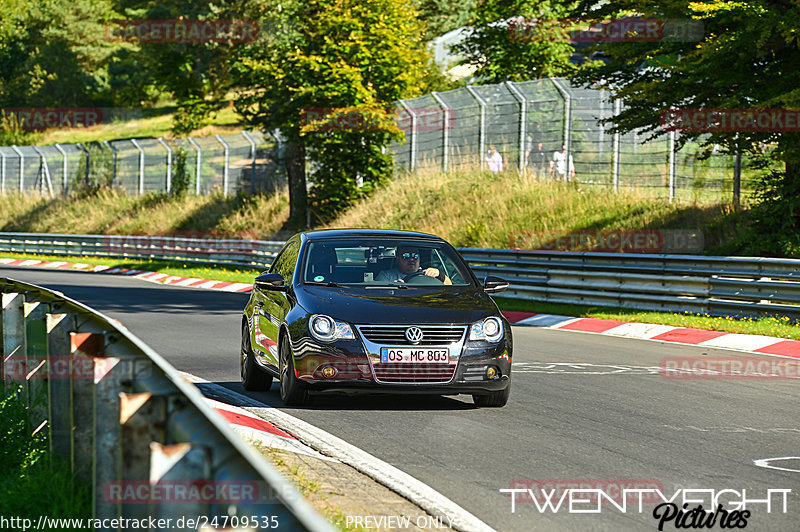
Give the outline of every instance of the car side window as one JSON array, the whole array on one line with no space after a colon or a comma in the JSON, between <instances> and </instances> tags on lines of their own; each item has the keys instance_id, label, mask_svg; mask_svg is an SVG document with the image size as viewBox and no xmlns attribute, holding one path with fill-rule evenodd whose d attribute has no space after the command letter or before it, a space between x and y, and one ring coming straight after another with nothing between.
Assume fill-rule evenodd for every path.
<instances>
[{"instance_id":1,"label":"car side window","mask_svg":"<svg viewBox=\"0 0 800 532\"><path fill-rule=\"evenodd\" d=\"M286 246L276 258L270 268L270 273L280 273L284 278L286 283L289 284L292 282L293 275L298 258L299 250L300 247L298 242L291 242Z\"/></svg>"}]
</instances>

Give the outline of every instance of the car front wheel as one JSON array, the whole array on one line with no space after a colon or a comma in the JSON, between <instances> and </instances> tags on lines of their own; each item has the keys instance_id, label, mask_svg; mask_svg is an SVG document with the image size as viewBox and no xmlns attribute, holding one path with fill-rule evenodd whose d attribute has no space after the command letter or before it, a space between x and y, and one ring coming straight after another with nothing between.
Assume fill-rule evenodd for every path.
<instances>
[{"instance_id":1,"label":"car front wheel","mask_svg":"<svg viewBox=\"0 0 800 532\"><path fill-rule=\"evenodd\" d=\"M472 396L474 404L479 407L502 407L506 405L509 399L511 386L509 385L503 390L484 395L475 394Z\"/></svg>"},{"instance_id":2,"label":"car front wheel","mask_svg":"<svg viewBox=\"0 0 800 532\"><path fill-rule=\"evenodd\" d=\"M242 328L242 337L240 361L240 366L241 380L243 388L248 391L265 391L270 388L272 381L272 376L259 368L255 360L255 356L252 349L249 327L245 324Z\"/></svg>"},{"instance_id":3,"label":"car front wheel","mask_svg":"<svg viewBox=\"0 0 800 532\"><path fill-rule=\"evenodd\" d=\"M287 336L283 336L281 340L279 360L280 366L280 393L281 399L286 406L302 406L308 403L308 391L302 388L299 380L296 376L294 362Z\"/></svg>"}]
</instances>

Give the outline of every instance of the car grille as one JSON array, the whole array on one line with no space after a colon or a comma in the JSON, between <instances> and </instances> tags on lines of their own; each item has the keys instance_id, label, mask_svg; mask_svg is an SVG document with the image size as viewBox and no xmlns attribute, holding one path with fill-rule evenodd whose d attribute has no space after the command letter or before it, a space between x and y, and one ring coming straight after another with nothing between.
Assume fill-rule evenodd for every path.
<instances>
[{"instance_id":1,"label":"car grille","mask_svg":"<svg viewBox=\"0 0 800 532\"><path fill-rule=\"evenodd\" d=\"M379 345L407 345L428 346L447 345L461 341L465 330L465 326L426 326L428 325L417 326L423 331L423 340L415 345L408 341L405 335L406 330L412 325L394 326L381 325L383 326L361 325L358 328L366 340Z\"/></svg>"},{"instance_id":2,"label":"car grille","mask_svg":"<svg viewBox=\"0 0 800 532\"><path fill-rule=\"evenodd\" d=\"M423 383L446 382L451 380L456 368L456 361L449 364L430 364L426 365L406 364L374 364L373 366L375 377L382 382L405 383Z\"/></svg>"}]
</instances>

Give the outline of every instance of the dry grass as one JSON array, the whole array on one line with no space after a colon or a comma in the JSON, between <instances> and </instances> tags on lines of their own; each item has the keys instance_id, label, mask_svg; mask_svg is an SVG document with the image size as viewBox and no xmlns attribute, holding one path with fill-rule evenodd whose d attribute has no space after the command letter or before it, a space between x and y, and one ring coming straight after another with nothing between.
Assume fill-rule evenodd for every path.
<instances>
[{"instance_id":1,"label":"dry grass","mask_svg":"<svg viewBox=\"0 0 800 532\"><path fill-rule=\"evenodd\" d=\"M94 234L133 234L150 235L187 232L207 232L221 235L257 239L273 239L288 220L288 193L283 191L276 195L236 195L226 197L218 193L207 196L152 194L137 197L129 196L119 191L104 189L91 194L81 193L51 200L32 195L12 195L0 196L0 230L4 231Z\"/></svg>"},{"instance_id":2,"label":"dry grass","mask_svg":"<svg viewBox=\"0 0 800 532\"><path fill-rule=\"evenodd\" d=\"M714 200L669 202L663 198L655 198L650 194L633 191L621 191L618 195L605 188L536 180L530 177L521 177L514 171L493 175L487 172L473 171L446 175L440 172L420 172L399 177L384 188L330 223L327 227L356 227L410 229L439 234L457 246L508 247L512 235L529 231L564 232L583 230L656 229L700 229L706 232L706 242L715 245L733 236L718 228L732 211L728 205Z\"/></svg>"}]
</instances>

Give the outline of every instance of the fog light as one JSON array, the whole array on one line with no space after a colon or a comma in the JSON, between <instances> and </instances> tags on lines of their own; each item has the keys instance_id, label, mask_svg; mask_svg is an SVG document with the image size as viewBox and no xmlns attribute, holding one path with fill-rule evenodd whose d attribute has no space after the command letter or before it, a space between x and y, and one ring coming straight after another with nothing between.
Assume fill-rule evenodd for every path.
<instances>
[{"instance_id":1,"label":"fog light","mask_svg":"<svg viewBox=\"0 0 800 532\"><path fill-rule=\"evenodd\" d=\"M324 377L329 378L335 376L337 372L335 368L331 366L327 366L323 368L322 373Z\"/></svg>"},{"instance_id":2,"label":"fog light","mask_svg":"<svg viewBox=\"0 0 800 532\"><path fill-rule=\"evenodd\" d=\"M497 371L495 367L490 365L486 371L486 375L488 379L494 379L497 375Z\"/></svg>"}]
</instances>

